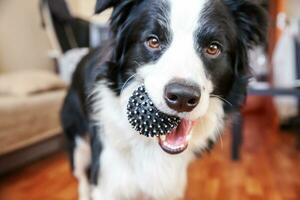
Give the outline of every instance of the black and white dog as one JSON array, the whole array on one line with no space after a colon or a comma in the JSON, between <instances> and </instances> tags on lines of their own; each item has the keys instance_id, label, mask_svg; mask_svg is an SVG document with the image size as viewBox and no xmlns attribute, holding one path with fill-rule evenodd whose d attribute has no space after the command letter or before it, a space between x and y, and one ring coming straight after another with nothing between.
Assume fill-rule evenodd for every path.
<instances>
[{"instance_id":1,"label":"black and white dog","mask_svg":"<svg viewBox=\"0 0 300 200\"><path fill-rule=\"evenodd\" d=\"M110 25L112 35L110 40L100 48L93 50L82 60L74 74L72 83L62 110L62 124L69 142L70 154L74 174L79 180L79 199L110 200L128 200L139 199L172 200L183 198L186 184L187 168L190 162L214 144L221 133L226 115L232 110L239 108L244 102L248 77L248 60L247 51L255 45L265 42L267 22L265 8L257 1L249 0L97 0L96 14L108 8L113 7ZM142 84L155 106L160 112L181 118L180 123L170 134L153 137L146 137L137 133L131 126L128 120L126 110L130 96Z\"/></svg>"}]
</instances>

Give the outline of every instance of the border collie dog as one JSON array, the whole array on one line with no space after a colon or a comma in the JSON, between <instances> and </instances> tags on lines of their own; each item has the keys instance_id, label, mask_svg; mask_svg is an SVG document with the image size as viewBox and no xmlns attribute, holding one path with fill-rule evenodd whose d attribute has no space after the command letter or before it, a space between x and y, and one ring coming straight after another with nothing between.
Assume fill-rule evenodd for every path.
<instances>
[{"instance_id":1,"label":"border collie dog","mask_svg":"<svg viewBox=\"0 0 300 200\"><path fill-rule=\"evenodd\" d=\"M266 11L259 1L250 0L96 0L96 14L108 8L113 7L110 23L111 36L110 40L84 57L75 71L70 89L64 103L61 116L64 131L68 141L73 172L79 183L79 199L84 200L132 200L136 199L175 200L184 198L187 175L187 168L190 162L203 152L209 149L219 138L227 115L241 106L245 100L247 82L249 77L248 50L254 46L265 42L267 22ZM180 119L179 125L168 134L149 137L139 134L130 124L127 114L127 107L130 96L142 85L157 110L169 116L174 116Z\"/></svg>"}]
</instances>

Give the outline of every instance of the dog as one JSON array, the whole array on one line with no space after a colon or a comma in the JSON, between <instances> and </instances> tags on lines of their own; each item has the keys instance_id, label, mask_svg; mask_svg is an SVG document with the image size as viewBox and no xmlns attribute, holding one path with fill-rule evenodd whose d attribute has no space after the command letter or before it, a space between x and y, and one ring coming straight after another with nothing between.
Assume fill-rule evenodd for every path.
<instances>
[{"instance_id":1,"label":"dog","mask_svg":"<svg viewBox=\"0 0 300 200\"><path fill-rule=\"evenodd\" d=\"M96 14L113 7L110 22L110 39L84 57L73 74L73 80L65 100L61 113L62 126L67 139L73 173L79 182L79 200L132 200L137 199L174 200L183 199L187 180L187 168L190 162L209 149L217 142L228 115L241 107L244 103L249 75L248 50L266 42L267 20L266 10L259 1L247 0L96 0ZM165 135L156 134L152 137L146 137L137 133L129 123L127 109L129 99L139 86L144 87L157 110L169 116L176 116L181 120L179 124L172 132Z\"/></svg>"}]
</instances>

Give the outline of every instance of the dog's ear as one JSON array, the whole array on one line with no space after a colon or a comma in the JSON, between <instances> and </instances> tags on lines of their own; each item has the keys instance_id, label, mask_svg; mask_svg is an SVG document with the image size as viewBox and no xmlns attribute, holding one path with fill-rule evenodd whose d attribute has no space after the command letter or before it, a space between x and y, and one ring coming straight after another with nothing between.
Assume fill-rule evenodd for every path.
<instances>
[{"instance_id":1,"label":"dog's ear","mask_svg":"<svg viewBox=\"0 0 300 200\"><path fill-rule=\"evenodd\" d=\"M264 46L267 40L268 20L266 0L223 0L225 4L228 8L232 15L238 30L237 35L238 40L236 46L238 50L237 51L233 59L234 61L234 80L232 88L230 94L226 98L227 101L231 103L231 106L226 105L225 110L229 111L233 111L240 108L244 104L246 96L247 90L248 81L250 77L250 72L248 58L248 49L260 45Z\"/></svg>"},{"instance_id":2,"label":"dog's ear","mask_svg":"<svg viewBox=\"0 0 300 200\"><path fill-rule=\"evenodd\" d=\"M259 44L265 44L266 40L268 26L268 22L266 0L223 0L231 12L236 22L239 31L238 34L242 42L248 46L248 47L252 47Z\"/></svg>"},{"instance_id":3,"label":"dog's ear","mask_svg":"<svg viewBox=\"0 0 300 200\"><path fill-rule=\"evenodd\" d=\"M96 0L95 12L96 14L100 13L105 10L111 7L114 7L115 6L123 0Z\"/></svg>"},{"instance_id":4,"label":"dog's ear","mask_svg":"<svg viewBox=\"0 0 300 200\"><path fill-rule=\"evenodd\" d=\"M127 18L130 13L131 9L138 1L139 0L97 0L96 5L95 12L98 13L102 12L103 11L108 8L112 7L113 9L113 11L111 15L110 22L111 30L114 32L116 32L119 26L120 27L122 25Z\"/></svg>"}]
</instances>

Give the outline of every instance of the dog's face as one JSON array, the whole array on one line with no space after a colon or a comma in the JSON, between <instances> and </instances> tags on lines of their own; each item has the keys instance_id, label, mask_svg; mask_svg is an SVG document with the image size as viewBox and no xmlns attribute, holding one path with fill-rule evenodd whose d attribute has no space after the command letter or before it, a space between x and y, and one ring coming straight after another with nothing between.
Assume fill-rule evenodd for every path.
<instances>
[{"instance_id":1,"label":"dog's face","mask_svg":"<svg viewBox=\"0 0 300 200\"><path fill-rule=\"evenodd\" d=\"M180 117L182 122L178 129L180 129L168 138L159 139L163 149L170 153L181 153L186 147L186 143L178 141L187 135L193 123L207 114L212 101L218 99L219 106L223 106L222 101L230 107L237 107L243 100L246 88L245 78L247 71L247 49L252 45L263 41L266 24L263 10L259 5L243 0L136 0L98 0L96 11L100 12L109 7L114 7L111 22L112 31L114 36L115 48L112 59L115 65L108 78L115 90L122 88L118 93L125 102L137 85L144 84L149 96L158 110L164 113Z\"/></svg>"}]
</instances>

